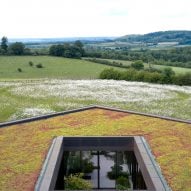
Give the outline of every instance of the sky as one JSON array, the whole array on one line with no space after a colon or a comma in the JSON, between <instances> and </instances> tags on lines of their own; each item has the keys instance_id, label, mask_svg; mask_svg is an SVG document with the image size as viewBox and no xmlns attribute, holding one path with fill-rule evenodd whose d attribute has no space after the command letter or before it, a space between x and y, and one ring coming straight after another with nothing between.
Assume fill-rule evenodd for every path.
<instances>
[{"instance_id":1,"label":"sky","mask_svg":"<svg viewBox=\"0 0 191 191\"><path fill-rule=\"evenodd\" d=\"M156 31L175 30L191 30L191 0L0 0L0 37L5 36L9 38L32 38L77 37L120 36L131 34L143 34Z\"/></svg>"}]
</instances>

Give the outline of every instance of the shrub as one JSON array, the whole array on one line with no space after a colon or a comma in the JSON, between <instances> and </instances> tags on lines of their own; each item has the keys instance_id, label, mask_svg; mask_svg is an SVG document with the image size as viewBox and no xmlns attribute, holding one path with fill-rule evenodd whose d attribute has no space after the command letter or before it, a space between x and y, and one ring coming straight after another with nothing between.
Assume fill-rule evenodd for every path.
<instances>
[{"instance_id":1,"label":"shrub","mask_svg":"<svg viewBox=\"0 0 191 191\"><path fill-rule=\"evenodd\" d=\"M155 72L162 73L162 70L154 67L151 67L144 69L144 71L151 72Z\"/></svg>"},{"instance_id":2,"label":"shrub","mask_svg":"<svg viewBox=\"0 0 191 191\"><path fill-rule=\"evenodd\" d=\"M133 77L133 80L138 81L144 81L145 76L146 72L142 71L138 72L136 72Z\"/></svg>"},{"instance_id":3,"label":"shrub","mask_svg":"<svg viewBox=\"0 0 191 191\"><path fill-rule=\"evenodd\" d=\"M83 173L81 173L79 174L71 175L65 179L65 189L68 190L91 190L92 188L92 184L88 181L83 179L82 176L83 178Z\"/></svg>"},{"instance_id":4,"label":"shrub","mask_svg":"<svg viewBox=\"0 0 191 191\"><path fill-rule=\"evenodd\" d=\"M105 65L113 66L123 68L130 68L130 66L122 65L124 64L116 61L103 60L101 59L91 58L93 59L89 58L91 59L84 59L89 61L92 62L97 63Z\"/></svg>"},{"instance_id":5,"label":"shrub","mask_svg":"<svg viewBox=\"0 0 191 191\"><path fill-rule=\"evenodd\" d=\"M121 72L120 80L121 79L122 80L133 81L133 79L137 72L135 69L130 69L128 70L124 71L126 72Z\"/></svg>"},{"instance_id":6,"label":"shrub","mask_svg":"<svg viewBox=\"0 0 191 191\"><path fill-rule=\"evenodd\" d=\"M151 72L153 73L147 72L145 72L144 80L142 81L153 83L161 83L164 77L163 75L157 72Z\"/></svg>"},{"instance_id":7,"label":"shrub","mask_svg":"<svg viewBox=\"0 0 191 191\"><path fill-rule=\"evenodd\" d=\"M161 83L162 82L164 84L172 84L173 82L173 78L175 74L175 72L171 69L173 68L168 67L166 68L164 68L162 72L163 75Z\"/></svg>"},{"instance_id":8,"label":"shrub","mask_svg":"<svg viewBox=\"0 0 191 191\"><path fill-rule=\"evenodd\" d=\"M175 72L171 69L173 68L168 67L166 68L164 68L162 72L165 76L169 77L175 75Z\"/></svg>"},{"instance_id":9,"label":"shrub","mask_svg":"<svg viewBox=\"0 0 191 191\"><path fill-rule=\"evenodd\" d=\"M116 175L116 171L111 171L107 173L108 178L112 180L114 180L118 178L120 176L122 176L128 178L129 176L130 175L126 172L122 172L122 171L117 173Z\"/></svg>"},{"instance_id":10,"label":"shrub","mask_svg":"<svg viewBox=\"0 0 191 191\"><path fill-rule=\"evenodd\" d=\"M123 167L120 165L116 165L115 163L115 165L111 167L111 172L110 170L107 174L108 178L112 180L117 179L117 178L122 176L126 178L130 177L128 176L130 175L126 172L123 172Z\"/></svg>"},{"instance_id":11,"label":"shrub","mask_svg":"<svg viewBox=\"0 0 191 191\"><path fill-rule=\"evenodd\" d=\"M119 190L128 190L126 189L130 188L130 183L128 178L123 176L119 176L116 180L116 188Z\"/></svg>"},{"instance_id":12,"label":"shrub","mask_svg":"<svg viewBox=\"0 0 191 191\"><path fill-rule=\"evenodd\" d=\"M70 167L68 172L70 173L68 174L83 173L91 173L93 170L94 169L93 162L92 162L87 159L80 159L80 155L76 155L71 157L73 158L69 160L69 165Z\"/></svg>"},{"instance_id":13,"label":"shrub","mask_svg":"<svg viewBox=\"0 0 191 191\"><path fill-rule=\"evenodd\" d=\"M32 66L34 65L32 61L29 61L29 66L33 67Z\"/></svg>"},{"instance_id":14,"label":"shrub","mask_svg":"<svg viewBox=\"0 0 191 191\"><path fill-rule=\"evenodd\" d=\"M85 160L82 160L83 170L84 173L91 173L93 170L94 169L93 162L91 162L87 159L83 159Z\"/></svg>"},{"instance_id":15,"label":"shrub","mask_svg":"<svg viewBox=\"0 0 191 191\"><path fill-rule=\"evenodd\" d=\"M20 68L16 69L19 71L17 72L22 72L22 69Z\"/></svg>"},{"instance_id":16,"label":"shrub","mask_svg":"<svg viewBox=\"0 0 191 191\"><path fill-rule=\"evenodd\" d=\"M139 70L144 69L144 65L142 61L143 60L137 60L139 61L135 61L135 62L131 64L131 67L137 70Z\"/></svg>"},{"instance_id":17,"label":"shrub","mask_svg":"<svg viewBox=\"0 0 191 191\"><path fill-rule=\"evenodd\" d=\"M110 79L119 80L121 75L120 76L120 72L116 70L115 71L112 67L111 69L104 69L100 74L100 78L103 79Z\"/></svg>"},{"instance_id":18,"label":"shrub","mask_svg":"<svg viewBox=\"0 0 191 191\"><path fill-rule=\"evenodd\" d=\"M43 65L40 63L35 66L38 68L43 68Z\"/></svg>"},{"instance_id":19,"label":"shrub","mask_svg":"<svg viewBox=\"0 0 191 191\"><path fill-rule=\"evenodd\" d=\"M191 84L191 73L184 73L186 74L182 74L174 77L173 82L178 85L186 85L190 86Z\"/></svg>"}]
</instances>

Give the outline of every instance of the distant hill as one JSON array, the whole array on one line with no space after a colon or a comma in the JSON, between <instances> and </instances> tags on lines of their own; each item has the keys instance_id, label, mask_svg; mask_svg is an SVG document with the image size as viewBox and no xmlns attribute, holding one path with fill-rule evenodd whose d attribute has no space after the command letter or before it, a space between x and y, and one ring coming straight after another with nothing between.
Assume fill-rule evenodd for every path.
<instances>
[{"instance_id":1,"label":"distant hill","mask_svg":"<svg viewBox=\"0 0 191 191\"><path fill-rule=\"evenodd\" d=\"M191 45L191 31L158 31L160 32L155 32L142 35L128 35L115 39L115 41L119 41L133 43L155 43L155 44L167 42L177 42L177 44L182 45Z\"/></svg>"},{"instance_id":2,"label":"distant hill","mask_svg":"<svg viewBox=\"0 0 191 191\"><path fill-rule=\"evenodd\" d=\"M117 37L64 37L66 38L62 37L64 38L11 38L9 39L9 43L20 42L22 42L26 44L50 44L54 43L52 44L67 42L73 42L77 40L79 40L83 42L83 43L90 42L108 42L112 41Z\"/></svg>"}]
</instances>

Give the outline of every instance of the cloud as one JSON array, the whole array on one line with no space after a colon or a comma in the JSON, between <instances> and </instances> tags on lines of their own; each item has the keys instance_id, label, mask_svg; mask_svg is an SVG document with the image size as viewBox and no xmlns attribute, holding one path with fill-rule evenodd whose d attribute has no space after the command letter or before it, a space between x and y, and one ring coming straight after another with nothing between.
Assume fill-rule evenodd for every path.
<instances>
[{"instance_id":1,"label":"cloud","mask_svg":"<svg viewBox=\"0 0 191 191\"><path fill-rule=\"evenodd\" d=\"M133 33L145 33L160 30L167 30L180 29L191 30L190 22L191 18L191 14L190 10L191 4L191 0L183 0L179 1L169 0L143 0L145 1L137 0L26 0L19 0L15 1L11 0L0 0L1 9L0 14L1 31L0 36L5 35L9 37L53 37L76 36L118 36Z\"/></svg>"}]
</instances>

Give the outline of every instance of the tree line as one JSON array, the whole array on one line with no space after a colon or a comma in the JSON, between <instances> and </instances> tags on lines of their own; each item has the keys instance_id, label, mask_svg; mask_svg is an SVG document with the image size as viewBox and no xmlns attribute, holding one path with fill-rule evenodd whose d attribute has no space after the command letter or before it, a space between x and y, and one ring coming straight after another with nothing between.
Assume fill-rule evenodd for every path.
<instances>
[{"instance_id":1,"label":"tree line","mask_svg":"<svg viewBox=\"0 0 191 191\"><path fill-rule=\"evenodd\" d=\"M100 58L107 59L126 60L131 61L142 60L142 61L147 63L161 65L176 66L180 67L191 68L191 47L183 47L181 48L177 48L165 50L150 50L146 49L136 50L131 50L124 48L115 50L107 49L96 49L88 48L87 47L85 56L87 57Z\"/></svg>"},{"instance_id":2,"label":"tree line","mask_svg":"<svg viewBox=\"0 0 191 191\"><path fill-rule=\"evenodd\" d=\"M85 55L85 53L82 42L80 41L76 41L73 43L68 43L58 44L50 46L48 54L52 56L58 56L70 58L80 58ZM25 44L21 42L9 43L7 37L2 37L1 41L0 50L0 55L40 55L42 54L38 51L31 51L31 49L25 47Z\"/></svg>"},{"instance_id":3,"label":"tree line","mask_svg":"<svg viewBox=\"0 0 191 191\"><path fill-rule=\"evenodd\" d=\"M163 50L151 50L147 49L135 50L131 50L124 48L120 48L116 50L104 49L84 48L83 44L79 41L75 41L74 43L67 43L52 45L46 54L54 56L58 56L70 58L79 58L83 57L96 58L111 59L132 61L141 60L146 63L157 65L163 65L183 67L187 68L191 68L191 47L186 47L178 48ZM8 38L4 36L1 40L0 53L2 55L41 55L43 51L30 49L26 47L24 43L20 42L8 43Z\"/></svg>"},{"instance_id":4,"label":"tree line","mask_svg":"<svg viewBox=\"0 0 191 191\"><path fill-rule=\"evenodd\" d=\"M80 57L84 56L85 52L83 48L83 44L78 40L71 44L67 43L55 45L52 45L49 49L49 55L56 56L71 58L82 58Z\"/></svg>"},{"instance_id":5,"label":"tree line","mask_svg":"<svg viewBox=\"0 0 191 191\"><path fill-rule=\"evenodd\" d=\"M1 55L26 55L30 54L30 49L26 48L24 44L21 42L17 42L10 44L8 42L8 38L6 37L2 37L1 41L0 52Z\"/></svg>"}]
</instances>

